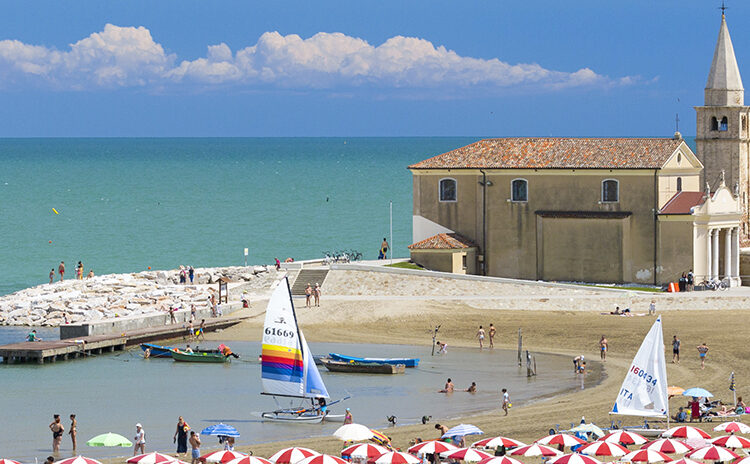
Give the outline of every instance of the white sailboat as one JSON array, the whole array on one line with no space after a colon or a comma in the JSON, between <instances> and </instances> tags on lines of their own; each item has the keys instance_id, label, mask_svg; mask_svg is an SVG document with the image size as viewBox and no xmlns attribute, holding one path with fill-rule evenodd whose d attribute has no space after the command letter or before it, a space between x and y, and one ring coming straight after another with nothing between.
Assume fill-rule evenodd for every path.
<instances>
[{"instance_id":1,"label":"white sailboat","mask_svg":"<svg viewBox=\"0 0 750 464\"><path fill-rule=\"evenodd\" d=\"M659 316L644 339L629 368L610 414L634 416L649 418L666 418L668 427L669 417L666 366L661 316ZM662 433L664 429L650 428L647 421L643 426L628 429L646 436L654 436Z\"/></svg>"},{"instance_id":2,"label":"white sailboat","mask_svg":"<svg viewBox=\"0 0 750 464\"><path fill-rule=\"evenodd\" d=\"M325 417L320 411L320 407L315 405L315 400L328 399L329 395L301 330L298 325L288 280L286 276L274 290L267 306L262 343L262 363L261 374L263 390L262 394L273 396L276 401L278 397L296 398L301 400L299 406L292 406L262 413L262 419L273 421L310 423L320 423ZM307 399L312 403L308 408L302 405Z\"/></svg>"}]
</instances>

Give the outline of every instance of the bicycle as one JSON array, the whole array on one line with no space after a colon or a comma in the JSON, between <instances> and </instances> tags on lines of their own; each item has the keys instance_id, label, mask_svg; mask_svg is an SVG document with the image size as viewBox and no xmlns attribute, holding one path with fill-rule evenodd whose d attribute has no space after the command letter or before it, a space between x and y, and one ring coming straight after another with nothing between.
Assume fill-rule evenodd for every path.
<instances>
[{"instance_id":1,"label":"bicycle","mask_svg":"<svg viewBox=\"0 0 750 464\"><path fill-rule=\"evenodd\" d=\"M703 281L701 285L706 289L717 291L715 290L723 291L728 289L727 284L723 281L717 278L712 279Z\"/></svg>"}]
</instances>

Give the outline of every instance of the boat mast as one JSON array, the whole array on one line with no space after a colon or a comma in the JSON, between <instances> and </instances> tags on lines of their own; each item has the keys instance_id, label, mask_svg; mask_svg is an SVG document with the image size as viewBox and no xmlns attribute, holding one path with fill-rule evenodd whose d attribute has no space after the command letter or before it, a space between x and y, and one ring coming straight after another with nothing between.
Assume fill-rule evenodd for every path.
<instances>
[{"instance_id":1,"label":"boat mast","mask_svg":"<svg viewBox=\"0 0 750 464\"><path fill-rule=\"evenodd\" d=\"M291 290L289 283L288 277L284 278L287 288L292 312L297 333L297 337L299 342L299 349L302 361L303 369L303 377L301 397L304 398L306 389L307 381L307 369L305 363L305 356L304 349L302 341L302 336L297 319L295 307L293 301Z\"/></svg>"}]
</instances>

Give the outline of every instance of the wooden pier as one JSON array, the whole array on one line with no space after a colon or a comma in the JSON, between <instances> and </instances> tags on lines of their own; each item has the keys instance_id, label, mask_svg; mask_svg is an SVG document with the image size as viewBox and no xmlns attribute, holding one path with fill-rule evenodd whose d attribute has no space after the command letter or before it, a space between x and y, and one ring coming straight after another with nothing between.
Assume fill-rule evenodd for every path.
<instances>
[{"instance_id":1,"label":"wooden pier","mask_svg":"<svg viewBox=\"0 0 750 464\"><path fill-rule=\"evenodd\" d=\"M161 327L133 330L118 334L91 336L74 339L16 343L0 346L0 355L4 364L17 363L36 363L40 364L73 358L124 350L128 346L143 343L189 336L189 329L183 324L169 324ZM229 327L237 324L246 318L246 317L209 318L205 320L205 331L210 332Z\"/></svg>"}]
</instances>

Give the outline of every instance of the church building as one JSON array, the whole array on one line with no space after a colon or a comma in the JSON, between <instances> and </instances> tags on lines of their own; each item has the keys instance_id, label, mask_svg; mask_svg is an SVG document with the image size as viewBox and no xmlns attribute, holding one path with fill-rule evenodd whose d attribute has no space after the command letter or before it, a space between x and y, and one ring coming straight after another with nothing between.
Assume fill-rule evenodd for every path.
<instances>
[{"instance_id":1,"label":"church building","mask_svg":"<svg viewBox=\"0 0 750 464\"><path fill-rule=\"evenodd\" d=\"M705 91L705 105L697 108L696 154L677 133L672 138L503 138L482 140L409 166L413 179L413 243L410 247L412 260L432 270L538 280L660 284L676 281L682 273L693 270L697 282L719 278L732 285L739 285L740 241L747 241L747 196L750 178L748 121L750 107L744 106L744 91L724 15Z\"/></svg>"}]
</instances>

